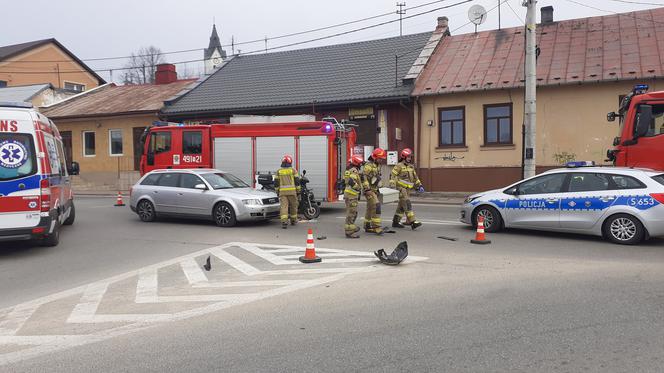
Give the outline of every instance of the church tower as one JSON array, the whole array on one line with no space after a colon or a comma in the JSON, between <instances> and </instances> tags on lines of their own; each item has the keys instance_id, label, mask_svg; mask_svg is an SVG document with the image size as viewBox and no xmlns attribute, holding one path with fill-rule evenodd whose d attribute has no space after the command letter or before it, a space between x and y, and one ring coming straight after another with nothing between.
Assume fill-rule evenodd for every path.
<instances>
[{"instance_id":1,"label":"church tower","mask_svg":"<svg viewBox=\"0 0 664 373\"><path fill-rule=\"evenodd\" d=\"M209 42L209 46L204 51L204 56L205 74L208 75L212 73L214 69L220 66L225 58L227 57L226 52L222 49L219 37L216 28L216 24L213 24L213 27Z\"/></svg>"}]
</instances>

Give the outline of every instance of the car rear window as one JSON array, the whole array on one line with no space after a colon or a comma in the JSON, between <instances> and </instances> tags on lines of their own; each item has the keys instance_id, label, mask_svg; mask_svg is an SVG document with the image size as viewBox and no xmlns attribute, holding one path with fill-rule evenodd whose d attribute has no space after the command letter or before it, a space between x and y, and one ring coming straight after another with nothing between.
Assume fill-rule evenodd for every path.
<instances>
[{"instance_id":1,"label":"car rear window","mask_svg":"<svg viewBox=\"0 0 664 373\"><path fill-rule=\"evenodd\" d=\"M164 173L166 174L161 174L161 176L158 181L158 186L167 187L178 187L179 185L180 174L176 173Z\"/></svg>"},{"instance_id":2,"label":"car rear window","mask_svg":"<svg viewBox=\"0 0 664 373\"><path fill-rule=\"evenodd\" d=\"M37 164L35 155L33 138L31 134L5 133L0 135L0 181L7 181L32 175L37 172Z\"/></svg>"},{"instance_id":3,"label":"car rear window","mask_svg":"<svg viewBox=\"0 0 664 373\"><path fill-rule=\"evenodd\" d=\"M654 180L663 185L664 185L664 174L660 174L662 175L659 175L652 177Z\"/></svg>"},{"instance_id":4,"label":"car rear window","mask_svg":"<svg viewBox=\"0 0 664 373\"><path fill-rule=\"evenodd\" d=\"M141 185L153 186L156 185L159 178L160 174L151 174L144 178L144 179L141 183Z\"/></svg>"},{"instance_id":5,"label":"car rear window","mask_svg":"<svg viewBox=\"0 0 664 373\"><path fill-rule=\"evenodd\" d=\"M624 175L615 175L611 175L611 179L612 183L610 186L611 189L616 189L620 190L625 189L637 189L644 188L647 186L635 178L630 176Z\"/></svg>"}]
</instances>

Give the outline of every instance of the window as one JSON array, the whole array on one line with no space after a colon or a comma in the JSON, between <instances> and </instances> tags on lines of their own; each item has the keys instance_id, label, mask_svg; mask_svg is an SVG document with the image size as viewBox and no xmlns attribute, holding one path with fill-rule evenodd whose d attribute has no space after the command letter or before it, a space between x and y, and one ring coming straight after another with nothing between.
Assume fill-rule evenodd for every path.
<instances>
[{"instance_id":1,"label":"window","mask_svg":"<svg viewBox=\"0 0 664 373\"><path fill-rule=\"evenodd\" d=\"M664 104L652 104L652 113L653 121L650 123L649 130L645 137L651 137L659 135L664 133ZM639 117L638 112L636 118L636 123L638 123ZM636 126L634 126L634 131L636 131Z\"/></svg>"},{"instance_id":2,"label":"window","mask_svg":"<svg viewBox=\"0 0 664 373\"><path fill-rule=\"evenodd\" d=\"M91 157L96 155L95 140L95 132L91 131L84 131L83 134L83 155L87 157Z\"/></svg>"},{"instance_id":3,"label":"window","mask_svg":"<svg viewBox=\"0 0 664 373\"><path fill-rule=\"evenodd\" d=\"M211 185L213 189L221 189L242 188L246 188L250 187L241 180L234 176L230 174L214 173L208 173L201 176Z\"/></svg>"},{"instance_id":4,"label":"window","mask_svg":"<svg viewBox=\"0 0 664 373\"><path fill-rule=\"evenodd\" d=\"M171 131L159 131L161 132L156 132L151 135L150 142L149 151L152 153L158 153L167 152L171 150Z\"/></svg>"},{"instance_id":5,"label":"window","mask_svg":"<svg viewBox=\"0 0 664 373\"><path fill-rule=\"evenodd\" d=\"M119 156L123 155L123 141L122 130L109 130L109 150L111 156Z\"/></svg>"},{"instance_id":6,"label":"window","mask_svg":"<svg viewBox=\"0 0 664 373\"><path fill-rule=\"evenodd\" d=\"M484 125L485 145L509 145L513 144L512 137L512 103L507 104L489 105L484 105Z\"/></svg>"},{"instance_id":7,"label":"window","mask_svg":"<svg viewBox=\"0 0 664 373\"><path fill-rule=\"evenodd\" d=\"M64 89L78 92L82 92L85 91L85 85L83 84L74 83L70 82L64 82Z\"/></svg>"},{"instance_id":8,"label":"window","mask_svg":"<svg viewBox=\"0 0 664 373\"><path fill-rule=\"evenodd\" d=\"M180 187L185 188L194 189L195 186L199 184L204 184L204 183L198 176L191 174L182 174L181 177L180 183Z\"/></svg>"},{"instance_id":9,"label":"window","mask_svg":"<svg viewBox=\"0 0 664 373\"><path fill-rule=\"evenodd\" d=\"M465 146L465 107L458 107L456 108L448 108L440 109L439 114L440 121L439 146L442 147L453 147L458 146L460 147Z\"/></svg>"},{"instance_id":10,"label":"window","mask_svg":"<svg viewBox=\"0 0 664 373\"><path fill-rule=\"evenodd\" d=\"M559 193L562 189L563 184L567 174L561 173L557 173L555 174L545 175L523 182L517 186L520 195L542 194L551 193Z\"/></svg>"},{"instance_id":11,"label":"window","mask_svg":"<svg viewBox=\"0 0 664 373\"><path fill-rule=\"evenodd\" d=\"M0 88L4 88L7 87L7 81L1 80L0 81Z\"/></svg>"},{"instance_id":12,"label":"window","mask_svg":"<svg viewBox=\"0 0 664 373\"><path fill-rule=\"evenodd\" d=\"M202 131L191 132L193 131L184 131L183 134L183 154L202 154Z\"/></svg>"},{"instance_id":13,"label":"window","mask_svg":"<svg viewBox=\"0 0 664 373\"><path fill-rule=\"evenodd\" d=\"M622 175L610 175L611 183L609 188L613 190L620 189L618 190L627 189L638 189L647 187L643 183L636 179L630 176Z\"/></svg>"},{"instance_id":14,"label":"window","mask_svg":"<svg viewBox=\"0 0 664 373\"><path fill-rule=\"evenodd\" d=\"M164 173L165 174L162 174L157 183L158 186L167 187L178 187L179 184L180 174L176 173Z\"/></svg>"},{"instance_id":15,"label":"window","mask_svg":"<svg viewBox=\"0 0 664 373\"><path fill-rule=\"evenodd\" d=\"M662 175L659 175L652 177L654 180L663 185L664 185L664 174L660 174Z\"/></svg>"},{"instance_id":16,"label":"window","mask_svg":"<svg viewBox=\"0 0 664 373\"><path fill-rule=\"evenodd\" d=\"M61 141L57 141L57 150L60 163L60 175L62 176L66 176L67 174L67 164L63 147L63 143Z\"/></svg>"},{"instance_id":17,"label":"window","mask_svg":"<svg viewBox=\"0 0 664 373\"><path fill-rule=\"evenodd\" d=\"M604 191L609 189L609 179L608 175L603 174L587 173L573 173L570 178L568 190L570 192L581 192L600 191Z\"/></svg>"},{"instance_id":18,"label":"window","mask_svg":"<svg viewBox=\"0 0 664 373\"><path fill-rule=\"evenodd\" d=\"M5 133L0 133L0 181L5 181L33 175L37 172L37 165L32 136L27 134Z\"/></svg>"},{"instance_id":19,"label":"window","mask_svg":"<svg viewBox=\"0 0 664 373\"><path fill-rule=\"evenodd\" d=\"M145 177L141 183L141 185L152 186L157 185L158 180L160 176L160 174L151 174L146 177Z\"/></svg>"}]
</instances>

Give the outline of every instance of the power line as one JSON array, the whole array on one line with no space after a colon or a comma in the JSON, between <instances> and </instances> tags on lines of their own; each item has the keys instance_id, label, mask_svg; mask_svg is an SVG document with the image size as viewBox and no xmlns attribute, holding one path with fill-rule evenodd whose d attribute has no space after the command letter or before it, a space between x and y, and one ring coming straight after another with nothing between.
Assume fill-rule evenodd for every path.
<instances>
[{"instance_id":1,"label":"power line","mask_svg":"<svg viewBox=\"0 0 664 373\"><path fill-rule=\"evenodd\" d=\"M609 10L607 10L599 8L579 2L575 0L565 0L567 1L584 7L596 10L603 12L621 16L624 16L632 18L636 20L651 22L664 25L664 22L660 22L653 19L647 19L638 17L633 15L629 13L621 13Z\"/></svg>"},{"instance_id":2,"label":"power line","mask_svg":"<svg viewBox=\"0 0 664 373\"><path fill-rule=\"evenodd\" d=\"M643 5L647 5L664 6L664 4L662 3L658 3L644 2L638 1L620 0L608 0L610 1L629 4Z\"/></svg>"},{"instance_id":3,"label":"power line","mask_svg":"<svg viewBox=\"0 0 664 373\"><path fill-rule=\"evenodd\" d=\"M524 18L523 20L514 9L509 2L508 0L507 2L506 2L508 6L514 14L521 22L523 24L525 24Z\"/></svg>"},{"instance_id":4,"label":"power line","mask_svg":"<svg viewBox=\"0 0 664 373\"><path fill-rule=\"evenodd\" d=\"M367 21L392 15L395 13L387 12L359 19L313 29L270 37L241 42L233 42L229 44L222 45L222 47L230 47L234 48L235 46L259 43L266 43L269 41L298 36L306 34L340 27ZM153 54L137 55L111 57L89 58L80 60L85 62L126 59L137 57L149 57ZM70 62L69 60L32 61L24 60L6 60L2 62L36 63L47 63ZM200 51L202 51L206 48L196 48L192 49L180 50L159 53L162 55L179 54ZM433 1L403 9L404 11L416 9L444 2L451 0L436 0Z\"/></svg>"},{"instance_id":5,"label":"power line","mask_svg":"<svg viewBox=\"0 0 664 373\"><path fill-rule=\"evenodd\" d=\"M240 54L243 55L248 55L273 50L285 48L327 39L357 32L400 21L397 19L363 27L334 34L308 40L269 48L263 48ZM403 18L406 19L417 17L434 12L439 10L451 8L457 6L473 1L474 0L462 0L456 3L440 7L414 14ZM43 74L54 73L55 70L51 71L27 71L7 72L5 73L22 74ZM104 72L130 70L136 67L121 67L119 68L97 69L92 71L99 72ZM205 59L196 59L192 60L175 62L171 64L179 64L205 61ZM88 70L68 70L64 71L60 71L60 74L73 73L88 72ZM404 55L412 52L406 52ZM450 0L442 0L446 2Z\"/></svg>"}]
</instances>

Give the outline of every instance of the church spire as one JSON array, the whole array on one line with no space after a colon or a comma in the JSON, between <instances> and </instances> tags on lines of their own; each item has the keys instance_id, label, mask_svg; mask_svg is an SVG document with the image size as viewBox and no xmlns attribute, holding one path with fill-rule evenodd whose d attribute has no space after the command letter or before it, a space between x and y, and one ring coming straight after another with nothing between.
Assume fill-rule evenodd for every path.
<instances>
[{"instance_id":1,"label":"church spire","mask_svg":"<svg viewBox=\"0 0 664 373\"><path fill-rule=\"evenodd\" d=\"M213 24L213 29L209 41L209 46L205 49L204 58L209 59L213 54L216 49L218 51L222 58L226 58L226 52L222 48L215 24Z\"/></svg>"}]
</instances>

